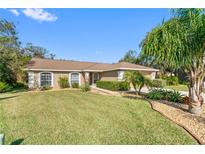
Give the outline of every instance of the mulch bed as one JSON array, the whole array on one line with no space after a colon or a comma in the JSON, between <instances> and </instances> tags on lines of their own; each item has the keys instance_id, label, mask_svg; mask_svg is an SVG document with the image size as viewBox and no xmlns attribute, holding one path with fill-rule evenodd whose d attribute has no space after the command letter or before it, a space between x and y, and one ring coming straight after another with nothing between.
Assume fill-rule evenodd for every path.
<instances>
[{"instance_id":1,"label":"mulch bed","mask_svg":"<svg viewBox=\"0 0 205 154\"><path fill-rule=\"evenodd\" d=\"M199 144L201 144L205 145L205 106L203 106L203 112L200 116L198 115L194 115L188 112L188 105L183 104L179 104L166 101L160 101L162 102L157 101L147 100L150 102L151 106L153 109L169 119L174 122L178 125L182 127L189 133L197 140Z\"/></svg>"}]
</instances>

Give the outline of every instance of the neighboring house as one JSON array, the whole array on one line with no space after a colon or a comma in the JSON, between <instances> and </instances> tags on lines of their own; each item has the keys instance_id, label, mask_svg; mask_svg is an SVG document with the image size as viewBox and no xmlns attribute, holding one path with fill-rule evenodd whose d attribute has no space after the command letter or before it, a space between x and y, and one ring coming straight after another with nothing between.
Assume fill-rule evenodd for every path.
<instances>
[{"instance_id":1,"label":"neighboring house","mask_svg":"<svg viewBox=\"0 0 205 154\"><path fill-rule=\"evenodd\" d=\"M69 83L69 85L72 85L72 83L77 83L80 85L87 83L91 85L97 83L95 82L99 80L114 81L114 80L119 81L123 80L123 76L124 72L128 70L137 71L141 72L141 73L150 78L154 80L156 73L159 70L139 65L123 62L110 64L106 63L86 62L75 61L69 60L55 60L45 59L33 58L28 64L26 69L25 69L28 73L28 84L29 88L34 88L48 85L54 88L59 88L58 82L59 78L64 76L68 77Z\"/></svg>"}]
</instances>

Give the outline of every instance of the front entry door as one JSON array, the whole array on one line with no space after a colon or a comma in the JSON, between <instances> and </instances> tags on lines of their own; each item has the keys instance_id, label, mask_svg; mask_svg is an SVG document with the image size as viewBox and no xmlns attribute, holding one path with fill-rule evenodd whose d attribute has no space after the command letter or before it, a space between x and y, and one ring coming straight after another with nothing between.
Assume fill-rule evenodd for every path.
<instances>
[{"instance_id":1,"label":"front entry door","mask_svg":"<svg viewBox=\"0 0 205 154\"><path fill-rule=\"evenodd\" d=\"M93 73L92 80L93 78L93 84L97 84L96 83L99 79L99 73Z\"/></svg>"}]
</instances>

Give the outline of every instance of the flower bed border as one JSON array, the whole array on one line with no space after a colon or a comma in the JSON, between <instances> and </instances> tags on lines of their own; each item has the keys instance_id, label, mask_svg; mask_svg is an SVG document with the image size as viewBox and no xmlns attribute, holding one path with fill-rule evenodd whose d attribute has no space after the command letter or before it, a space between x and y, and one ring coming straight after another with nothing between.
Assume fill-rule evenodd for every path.
<instances>
[{"instance_id":1,"label":"flower bed border","mask_svg":"<svg viewBox=\"0 0 205 154\"><path fill-rule=\"evenodd\" d=\"M187 127L180 123L172 119L165 114L155 108L155 105L152 100L146 99L149 103L152 109L157 112L161 114L161 115L165 117L179 126L186 130L200 145L205 145L205 142L204 142L191 130ZM166 104L165 102L164 104Z\"/></svg>"}]
</instances>

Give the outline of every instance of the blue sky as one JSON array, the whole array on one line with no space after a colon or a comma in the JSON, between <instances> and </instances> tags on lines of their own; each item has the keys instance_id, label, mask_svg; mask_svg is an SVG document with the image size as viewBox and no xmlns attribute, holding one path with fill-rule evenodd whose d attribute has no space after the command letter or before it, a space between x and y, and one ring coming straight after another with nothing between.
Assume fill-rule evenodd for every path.
<instances>
[{"instance_id":1,"label":"blue sky","mask_svg":"<svg viewBox=\"0 0 205 154\"><path fill-rule=\"evenodd\" d=\"M130 49L140 52L139 45L147 33L158 24L162 22L163 18L168 19L170 16L170 9L0 9L0 17L6 19L15 23L20 41L24 44L28 42L44 47L48 49L55 54L57 59L67 59L87 61L110 62L108 63L116 62Z\"/></svg>"}]
</instances>

